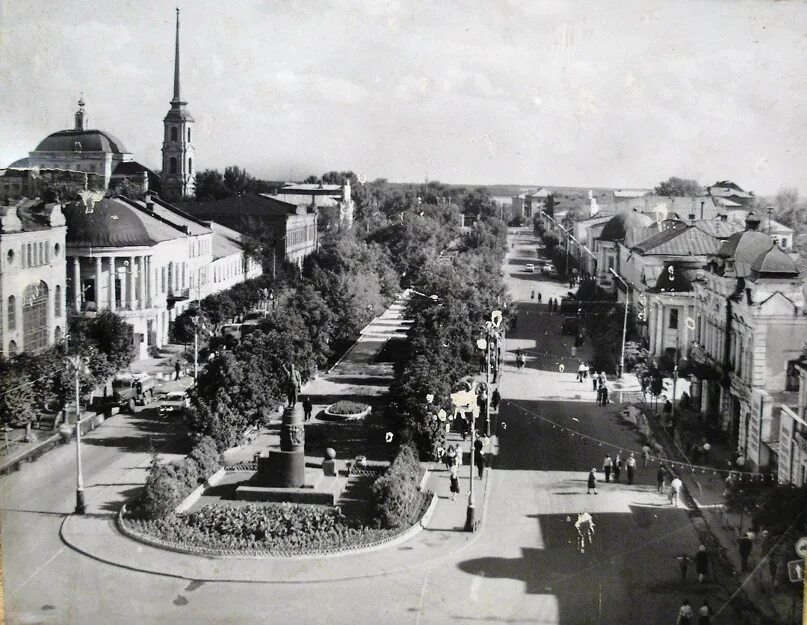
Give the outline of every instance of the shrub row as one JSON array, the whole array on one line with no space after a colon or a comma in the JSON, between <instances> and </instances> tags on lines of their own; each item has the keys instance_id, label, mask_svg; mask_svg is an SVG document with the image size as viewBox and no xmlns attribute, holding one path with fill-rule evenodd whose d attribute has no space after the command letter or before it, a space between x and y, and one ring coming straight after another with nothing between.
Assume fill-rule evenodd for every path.
<instances>
[{"instance_id":1,"label":"shrub row","mask_svg":"<svg viewBox=\"0 0 807 625\"><path fill-rule=\"evenodd\" d=\"M164 518L171 514L182 501L203 481L218 470L221 465L220 456L215 441L210 437L203 437L187 457L177 462L157 464L155 456L144 490L139 501L134 508L138 515L154 519Z\"/></svg>"},{"instance_id":2,"label":"shrub row","mask_svg":"<svg viewBox=\"0 0 807 625\"><path fill-rule=\"evenodd\" d=\"M370 494L372 519L375 526L387 529L395 529L414 524L421 510L421 492L419 488L424 472L418 458L417 450L412 445L403 444L387 471L373 483Z\"/></svg>"},{"instance_id":3,"label":"shrub row","mask_svg":"<svg viewBox=\"0 0 807 625\"><path fill-rule=\"evenodd\" d=\"M184 549L241 550L245 551L258 550L287 553L303 553L317 551L342 549L366 545L394 537L400 531L359 526L346 519L337 508L288 504L272 505L251 504L243 507L223 506L206 506L197 511L183 514L171 514L163 518L147 519L134 515L127 516L123 521L131 530L167 542ZM419 493L414 523L425 510L429 500L426 493Z\"/></svg>"}]
</instances>

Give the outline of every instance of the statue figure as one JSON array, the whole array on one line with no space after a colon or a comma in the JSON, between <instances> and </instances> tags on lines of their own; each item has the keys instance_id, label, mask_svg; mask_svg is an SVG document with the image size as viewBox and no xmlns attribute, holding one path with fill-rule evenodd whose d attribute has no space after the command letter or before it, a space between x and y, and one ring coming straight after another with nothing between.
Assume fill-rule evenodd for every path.
<instances>
[{"instance_id":1,"label":"statue figure","mask_svg":"<svg viewBox=\"0 0 807 625\"><path fill-rule=\"evenodd\" d=\"M300 374L293 363L289 363L289 368L283 366L283 370L287 377L287 382L286 389L288 404L290 408L295 407L298 399L298 394L301 389L302 382Z\"/></svg>"}]
</instances>

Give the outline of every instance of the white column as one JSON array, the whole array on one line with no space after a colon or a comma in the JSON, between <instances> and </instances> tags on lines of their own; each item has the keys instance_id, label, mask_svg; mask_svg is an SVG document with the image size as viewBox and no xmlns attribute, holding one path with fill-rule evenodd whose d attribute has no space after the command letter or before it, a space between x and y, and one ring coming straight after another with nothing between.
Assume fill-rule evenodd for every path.
<instances>
[{"instance_id":1,"label":"white column","mask_svg":"<svg viewBox=\"0 0 807 625\"><path fill-rule=\"evenodd\" d=\"M81 301L82 289L80 271L80 260L78 256L73 258L73 276L74 298L74 302L76 311L81 311Z\"/></svg>"},{"instance_id":2,"label":"white column","mask_svg":"<svg viewBox=\"0 0 807 625\"><path fill-rule=\"evenodd\" d=\"M138 269L139 279L139 308L147 308L146 293L146 256L140 256L139 259Z\"/></svg>"},{"instance_id":3,"label":"white column","mask_svg":"<svg viewBox=\"0 0 807 625\"><path fill-rule=\"evenodd\" d=\"M135 273L136 269L135 260L135 256L131 256L129 259L128 276L127 283L129 299L128 300L130 310L136 310L136 288Z\"/></svg>"},{"instance_id":4,"label":"white column","mask_svg":"<svg viewBox=\"0 0 807 625\"><path fill-rule=\"evenodd\" d=\"M109 309L114 312L116 308L115 294L116 278L116 265L114 256L109 256Z\"/></svg>"},{"instance_id":5,"label":"white column","mask_svg":"<svg viewBox=\"0 0 807 625\"><path fill-rule=\"evenodd\" d=\"M661 356L664 352L664 307L662 303L658 301L657 308L657 316L656 339L656 355Z\"/></svg>"},{"instance_id":6,"label":"white column","mask_svg":"<svg viewBox=\"0 0 807 625\"><path fill-rule=\"evenodd\" d=\"M102 307L101 293L102 279L102 257L98 255L95 259L95 302L96 310L100 311Z\"/></svg>"}]
</instances>

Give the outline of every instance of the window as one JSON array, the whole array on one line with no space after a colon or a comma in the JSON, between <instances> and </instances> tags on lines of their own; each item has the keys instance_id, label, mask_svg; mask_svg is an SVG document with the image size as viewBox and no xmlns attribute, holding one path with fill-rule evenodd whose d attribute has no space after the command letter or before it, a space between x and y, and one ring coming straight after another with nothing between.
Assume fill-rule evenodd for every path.
<instances>
[{"instance_id":1,"label":"window","mask_svg":"<svg viewBox=\"0 0 807 625\"><path fill-rule=\"evenodd\" d=\"M787 238L783 238L782 240L781 238L781 247L783 248L787 248L788 246L788 240Z\"/></svg>"},{"instance_id":2,"label":"window","mask_svg":"<svg viewBox=\"0 0 807 625\"><path fill-rule=\"evenodd\" d=\"M56 317L61 317L62 313L62 309L61 298L62 294L61 291L61 286L57 284L55 291L54 313Z\"/></svg>"},{"instance_id":3,"label":"window","mask_svg":"<svg viewBox=\"0 0 807 625\"><path fill-rule=\"evenodd\" d=\"M33 257L33 253L31 243L27 244L27 266L32 267L34 262Z\"/></svg>"},{"instance_id":4,"label":"window","mask_svg":"<svg viewBox=\"0 0 807 625\"><path fill-rule=\"evenodd\" d=\"M7 253L7 262L9 265L13 265L14 258L14 254L13 250L9 250Z\"/></svg>"},{"instance_id":5,"label":"window","mask_svg":"<svg viewBox=\"0 0 807 625\"><path fill-rule=\"evenodd\" d=\"M799 375L796 366L797 361L789 361L786 366L786 382L785 391L799 391Z\"/></svg>"},{"instance_id":6,"label":"window","mask_svg":"<svg viewBox=\"0 0 807 625\"><path fill-rule=\"evenodd\" d=\"M678 329L678 313L679 313L678 309L671 309L669 313L669 318L668 329Z\"/></svg>"},{"instance_id":7,"label":"window","mask_svg":"<svg viewBox=\"0 0 807 625\"><path fill-rule=\"evenodd\" d=\"M171 127L171 141L177 141L178 139L178 132L177 127Z\"/></svg>"},{"instance_id":8,"label":"window","mask_svg":"<svg viewBox=\"0 0 807 625\"><path fill-rule=\"evenodd\" d=\"M61 248L59 243L56 243L54 246L54 257L58 258L60 253Z\"/></svg>"},{"instance_id":9,"label":"window","mask_svg":"<svg viewBox=\"0 0 807 625\"><path fill-rule=\"evenodd\" d=\"M190 144L191 140L191 130L192 129L188 128L187 135L187 140Z\"/></svg>"},{"instance_id":10,"label":"window","mask_svg":"<svg viewBox=\"0 0 807 625\"><path fill-rule=\"evenodd\" d=\"M171 157L169 163L169 171L172 175L177 173L177 160L175 157Z\"/></svg>"},{"instance_id":11,"label":"window","mask_svg":"<svg viewBox=\"0 0 807 625\"><path fill-rule=\"evenodd\" d=\"M188 161L188 173L191 174L193 173L193 165L192 158L189 158Z\"/></svg>"},{"instance_id":12,"label":"window","mask_svg":"<svg viewBox=\"0 0 807 625\"><path fill-rule=\"evenodd\" d=\"M9 332L16 330L16 301L14 295L9 296L7 304L7 311L8 321L7 323Z\"/></svg>"},{"instance_id":13,"label":"window","mask_svg":"<svg viewBox=\"0 0 807 625\"><path fill-rule=\"evenodd\" d=\"M9 344L9 356L14 356L18 353L18 349L17 344L13 339Z\"/></svg>"},{"instance_id":14,"label":"window","mask_svg":"<svg viewBox=\"0 0 807 625\"><path fill-rule=\"evenodd\" d=\"M46 283L41 282L37 284L32 284L25 288L22 313L24 337L23 342L24 348L30 351L40 349L48 345L48 301L49 291Z\"/></svg>"}]
</instances>

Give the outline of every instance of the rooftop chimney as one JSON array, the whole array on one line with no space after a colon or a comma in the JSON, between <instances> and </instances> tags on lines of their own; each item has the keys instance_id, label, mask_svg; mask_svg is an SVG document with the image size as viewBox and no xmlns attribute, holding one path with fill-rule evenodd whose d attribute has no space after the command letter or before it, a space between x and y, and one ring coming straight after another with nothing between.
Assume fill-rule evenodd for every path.
<instances>
[{"instance_id":1,"label":"rooftop chimney","mask_svg":"<svg viewBox=\"0 0 807 625\"><path fill-rule=\"evenodd\" d=\"M153 212L154 208L154 202L152 197L151 194L147 193L145 197L145 201L146 209L152 212Z\"/></svg>"}]
</instances>

